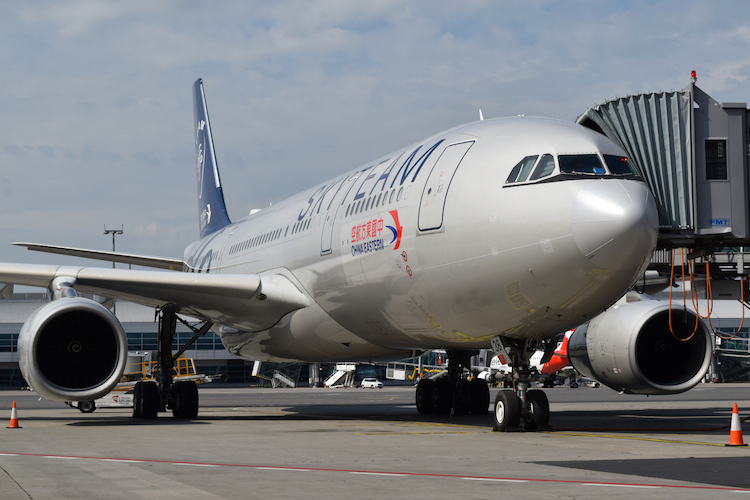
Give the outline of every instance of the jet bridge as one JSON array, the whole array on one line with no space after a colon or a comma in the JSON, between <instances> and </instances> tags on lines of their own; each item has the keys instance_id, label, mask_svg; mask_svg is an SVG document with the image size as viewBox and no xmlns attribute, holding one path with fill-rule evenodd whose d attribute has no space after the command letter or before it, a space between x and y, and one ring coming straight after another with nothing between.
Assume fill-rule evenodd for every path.
<instances>
[{"instance_id":1,"label":"jet bridge","mask_svg":"<svg viewBox=\"0 0 750 500\"><path fill-rule=\"evenodd\" d=\"M602 133L622 147L649 187L657 202L660 227L659 249L689 248L692 256L709 256L726 247L750 247L748 156L750 152L747 104L730 102L719 103L696 86L695 72L688 86L678 91L647 93L614 99L591 108L577 118L578 123ZM671 265L671 252L657 252L653 265ZM750 258L745 258L735 268L738 274L749 272Z\"/></svg>"}]
</instances>

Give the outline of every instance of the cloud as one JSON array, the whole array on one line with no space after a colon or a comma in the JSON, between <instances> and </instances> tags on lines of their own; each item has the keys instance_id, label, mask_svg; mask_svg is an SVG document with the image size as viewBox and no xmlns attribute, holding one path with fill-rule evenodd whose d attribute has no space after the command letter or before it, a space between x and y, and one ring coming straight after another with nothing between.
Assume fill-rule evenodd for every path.
<instances>
[{"instance_id":1,"label":"cloud","mask_svg":"<svg viewBox=\"0 0 750 500\"><path fill-rule=\"evenodd\" d=\"M692 0L676 4L670 1L541 2L353 2L341 0L314 2L225 2L209 4L174 2L109 2L81 1L8 4L0 21L0 59L5 84L0 99L3 120L2 171L14 200L0 218L0 260L29 259L5 243L24 238L80 246L105 244L98 233L101 224L126 224L122 245L153 254L179 255L197 234L190 85L200 76L204 79L215 144L230 215L235 219L264 206L449 127L476 119L481 107L486 118L517 114L540 115L570 120L589 107L618 95L684 87L695 68L702 88L721 101L747 101L750 37L744 0L713 4Z\"/></svg>"},{"instance_id":2,"label":"cloud","mask_svg":"<svg viewBox=\"0 0 750 500\"><path fill-rule=\"evenodd\" d=\"M105 23L109 23L136 15L146 16L159 8L152 2L133 0L126 2L118 2L112 3L95 0L79 0L61 3L57 2L39 2L33 6L25 4L20 13L22 19L31 24L48 24L56 27L61 38L83 37L91 33L98 27ZM159 2L163 5L167 2Z\"/></svg>"},{"instance_id":3,"label":"cloud","mask_svg":"<svg viewBox=\"0 0 750 500\"><path fill-rule=\"evenodd\" d=\"M15 157L21 157L26 156L26 152L24 148L16 145L3 145L3 149L6 153L11 155Z\"/></svg>"}]
</instances>

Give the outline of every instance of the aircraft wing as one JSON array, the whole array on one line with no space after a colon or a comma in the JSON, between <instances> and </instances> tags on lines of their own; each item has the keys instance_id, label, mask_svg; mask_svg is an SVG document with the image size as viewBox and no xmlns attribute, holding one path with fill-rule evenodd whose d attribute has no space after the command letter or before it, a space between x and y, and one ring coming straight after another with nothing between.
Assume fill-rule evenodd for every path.
<instances>
[{"instance_id":1,"label":"aircraft wing","mask_svg":"<svg viewBox=\"0 0 750 500\"><path fill-rule=\"evenodd\" d=\"M43 244L20 242L14 242L13 245L25 247L29 250L100 260L150 267L174 270L182 270L183 266L183 261L179 259L112 252L84 249Z\"/></svg>"},{"instance_id":2,"label":"aircraft wing","mask_svg":"<svg viewBox=\"0 0 750 500\"><path fill-rule=\"evenodd\" d=\"M86 267L0 263L0 283L15 284L48 288L55 279L61 277L70 278L74 288L79 292L92 293L125 300L152 307L172 307L177 312L206 319L210 321L248 331L264 330L274 325L287 313L309 306L311 301L287 278L279 274L252 274L240 275L189 273L168 271L132 270Z\"/></svg>"}]
</instances>

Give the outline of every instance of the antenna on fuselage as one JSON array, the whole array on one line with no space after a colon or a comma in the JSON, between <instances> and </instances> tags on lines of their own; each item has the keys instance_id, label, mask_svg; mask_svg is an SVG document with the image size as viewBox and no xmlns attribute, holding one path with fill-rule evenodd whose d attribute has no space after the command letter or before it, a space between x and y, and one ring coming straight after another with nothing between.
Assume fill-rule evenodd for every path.
<instances>
[{"instance_id":1,"label":"antenna on fuselage","mask_svg":"<svg viewBox=\"0 0 750 500\"><path fill-rule=\"evenodd\" d=\"M484 120L483 116L482 111L483 110L479 109L479 117L480 121L483 121Z\"/></svg>"}]
</instances>

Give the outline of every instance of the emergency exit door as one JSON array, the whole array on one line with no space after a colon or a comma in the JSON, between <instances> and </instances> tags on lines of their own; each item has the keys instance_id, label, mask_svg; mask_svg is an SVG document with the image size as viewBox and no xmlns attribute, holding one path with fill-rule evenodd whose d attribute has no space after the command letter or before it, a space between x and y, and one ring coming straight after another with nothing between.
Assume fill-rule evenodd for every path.
<instances>
[{"instance_id":1,"label":"emergency exit door","mask_svg":"<svg viewBox=\"0 0 750 500\"><path fill-rule=\"evenodd\" d=\"M418 226L420 231L425 231L439 229L442 225L446 198L452 180L456 171L465 155L475 142L469 141L452 145L445 149L435 164L430 173L422 194L418 219Z\"/></svg>"}]
</instances>

